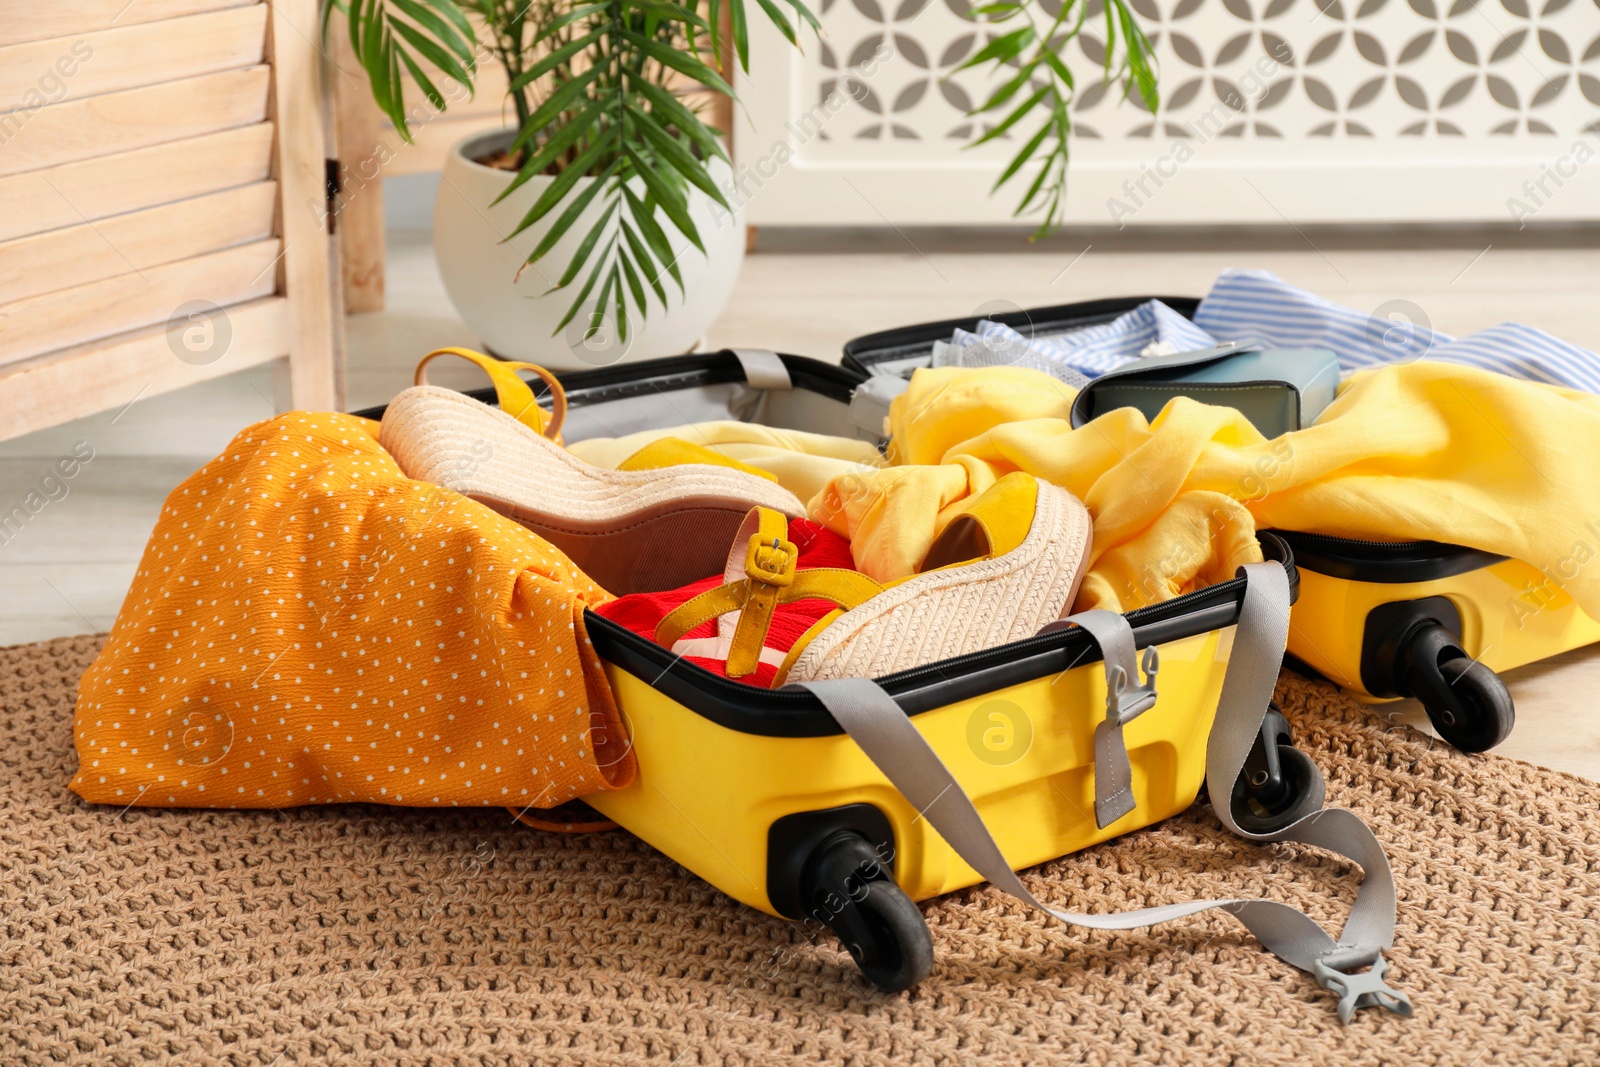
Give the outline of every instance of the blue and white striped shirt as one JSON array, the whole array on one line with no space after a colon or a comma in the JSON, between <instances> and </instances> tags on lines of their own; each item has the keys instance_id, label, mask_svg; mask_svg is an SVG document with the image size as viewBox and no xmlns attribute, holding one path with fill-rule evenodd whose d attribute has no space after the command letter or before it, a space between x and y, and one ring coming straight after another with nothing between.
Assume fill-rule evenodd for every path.
<instances>
[{"instance_id":1,"label":"blue and white striped shirt","mask_svg":"<svg viewBox=\"0 0 1600 1067\"><path fill-rule=\"evenodd\" d=\"M1222 271L1191 322L1155 299L1109 323L1030 339L999 323L982 321L974 334L958 330L935 364L968 366L1019 365L1046 370L1068 380L1095 377L1145 354L1192 351L1231 341L1280 348L1323 348L1334 352L1344 373L1424 358L1475 367L1521 379L1600 393L1600 356L1528 326L1507 322L1458 339L1418 322L1420 308L1400 300L1366 313L1333 303L1263 271L1232 269Z\"/></svg>"},{"instance_id":2,"label":"blue and white striped shirt","mask_svg":"<svg viewBox=\"0 0 1600 1067\"><path fill-rule=\"evenodd\" d=\"M1398 300L1367 314L1325 300L1263 271L1232 269L1223 271L1196 313L1195 324L1220 342L1260 343L1276 347L1321 347L1335 352L1344 373L1423 358L1475 367L1522 379L1600 393L1600 356L1528 326L1505 322L1458 339L1412 320L1421 313L1415 306Z\"/></svg>"}]
</instances>

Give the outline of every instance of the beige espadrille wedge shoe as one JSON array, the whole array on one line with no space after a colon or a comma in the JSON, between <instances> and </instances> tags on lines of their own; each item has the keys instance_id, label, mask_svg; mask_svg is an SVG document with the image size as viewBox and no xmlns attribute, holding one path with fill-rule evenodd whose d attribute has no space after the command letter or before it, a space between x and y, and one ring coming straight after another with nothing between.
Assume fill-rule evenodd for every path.
<instances>
[{"instance_id":1,"label":"beige espadrille wedge shoe","mask_svg":"<svg viewBox=\"0 0 1600 1067\"><path fill-rule=\"evenodd\" d=\"M837 605L789 648L773 684L844 677L876 677L1026 638L1070 611L1085 571L1092 540L1092 522L1084 505L1066 491L1024 473L1012 473L998 481L940 533L917 574L882 587L857 571L794 568L798 554L785 538L786 519L758 508L747 516L725 564L725 584L689 600L664 617L654 633L657 643L669 647L710 618L735 619L727 664L727 676L738 678L755 671L776 605L817 597Z\"/></svg>"},{"instance_id":2,"label":"beige espadrille wedge shoe","mask_svg":"<svg viewBox=\"0 0 1600 1067\"><path fill-rule=\"evenodd\" d=\"M430 354L417 368L415 386L397 395L383 415L379 440L408 477L450 488L482 503L556 545L595 582L614 594L660 591L704 578L722 566L724 547L753 506L792 516L803 515L803 504L769 475L689 442L668 438L643 449L614 470L596 467L573 456L557 442L565 413L565 396L553 375L531 364L502 362L465 349L444 349ZM458 355L484 368L494 383L500 407L491 407L457 391L426 384L425 369L430 360L442 354ZM514 372L531 369L549 385L554 409L546 415L527 384Z\"/></svg>"}]
</instances>

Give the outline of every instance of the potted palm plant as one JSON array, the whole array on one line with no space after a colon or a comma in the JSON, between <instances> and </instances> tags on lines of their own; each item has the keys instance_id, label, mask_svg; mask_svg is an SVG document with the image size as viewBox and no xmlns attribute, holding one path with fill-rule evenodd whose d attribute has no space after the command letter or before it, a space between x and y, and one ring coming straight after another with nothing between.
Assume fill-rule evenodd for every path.
<instances>
[{"instance_id":1,"label":"potted palm plant","mask_svg":"<svg viewBox=\"0 0 1600 1067\"><path fill-rule=\"evenodd\" d=\"M414 118L407 90L421 94L436 114L449 106L432 70L469 89L484 60L504 67L516 127L463 140L447 159L435 212L434 246L447 292L466 321L494 353L564 369L689 351L729 298L744 252L744 219L725 193L732 174L722 137L683 96L684 89L734 93L721 74L725 24L731 55L747 70L749 21L744 0L328 0L323 31L342 19L378 106L407 141ZM1003 0L974 9L975 19L1018 27L998 34L966 66L992 66L1004 80L975 113L994 117L978 143L1027 134L997 186L1025 173L1032 181L1017 210L1043 212L1042 233L1058 225L1065 188L1073 78L1059 55L1084 26L1091 0L1068 0L1050 15L1032 0ZM1149 45L1123 0L1106 0L1106 78L1117 77L1153 109L1155 86ZM801 28L818 24L802 0L755 0L762 14L793 44Z\"/></svg>"}]
</instances>

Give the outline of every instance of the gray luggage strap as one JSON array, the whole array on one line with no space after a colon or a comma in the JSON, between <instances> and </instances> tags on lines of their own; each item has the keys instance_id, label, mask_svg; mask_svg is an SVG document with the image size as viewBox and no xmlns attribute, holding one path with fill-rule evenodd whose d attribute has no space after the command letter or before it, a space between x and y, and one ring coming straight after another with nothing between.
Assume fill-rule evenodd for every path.
<instances>
[{"instance_id":1,"label":"gray luggage strap","mask_svg":"<svg viewBox=\"0 0 1600 1067\"><path fill-rule=\"evenodd\" d=\"M741 422L763 422L766 411L769 391L787 391L793 388L792 380L780 356L769 350L745 349L731 349L744 374L747 386L730 404L730 409Z\"/></svg>"},{"instance_id":2,"label":"gray luggage strap","mask_svg":"<svg viewBox=\"0 0 1600 1067\"><path fill-rule=\"evenodd\" d=\"M1094 738L1095 762L1095 810L1097 827L1104 828L1136 809L1132 786L1132 771L1123 732L1124 726L1157 703L1156 678L1159 667L1159 655L1153 646L1146 649L1143 662L1144 682L1139 684L1136 644L1132 630L1123 615L1107 610L1099 609L1077 614L1044 628L1041 632L1050 632L1073 623L1087 631L1100 647L1106 675L1107 699L1106 718L1096 726Z\"/></svg>"},{"instance_id":3,"label":"gray luggage strap","mask_svg":"<svg viewBox=\"0 0 1600 1067\"><path fill-rule=\"evenodd\" d=\"M1006 860L968 796L896 701L869 679L843 679L796 683L814 694L857 745L966 863L995 887L1063 922L1092 929L1123 930L1155 925L1216 908L1234 915L1269 951L1340 995L1337 1014L1347 1024L1357 1009L1376 1005L1405 1016L1413 1011L1407 995L1386 985L1383 951L1393 946L1396 900L1393 878L1381 845L1360 818L1345 809L1322 809L1272 834L1251 834L1236 825L1230 806L1233 788L1262 724L1275 685L1288 632L1289 591L1286 571L1277 563L1243 567L1246 583L1235 638L1208 744L1206 778L1211 805L1224 827L1253 842L1295 841L1326 849L1359 864L1365 875L1338 941L1300 910L1275 900L1241 898L1193 901L1102 915L1069 912L1045 906L1031 894ZM1118 649L1121 638L1108 638L1107 663L1126 671L1133 654Z\"/></svg>"}]
</instances>

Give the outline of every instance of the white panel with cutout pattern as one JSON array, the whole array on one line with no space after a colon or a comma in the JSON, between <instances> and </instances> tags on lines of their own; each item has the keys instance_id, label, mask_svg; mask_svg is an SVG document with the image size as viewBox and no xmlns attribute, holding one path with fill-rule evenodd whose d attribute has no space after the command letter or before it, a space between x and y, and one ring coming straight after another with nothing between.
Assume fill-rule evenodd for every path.
<instances>
[{"instance_id":1,"label":"white panel with cutout pattern","mask_svg":"<svg viewBox=\"0 0 1600 1067\"><path fill-rule=\"evenodd\" d=\"M1100 82L1104 18L1095 0L1083 33L1061 53L1078 78L1069 218L1088 223L1361 222L1600 218L1600 0L1293 0L1130 0L1160 59L1162 94L1155 114ZM826 35L797 53L770 30L753 41L753 75L740 85L755 128L741 119L735 131L748 216L755 223L988 223L1007 220L1020 187L987 194L995 175L1032 130L1024 123L1001 142L970 150L963 147L981 127L968 113L1000 80L986 70L953 71L997 32L966 19L967 0L825 0L819 13Z\"/></svg>"}]
</instances>

